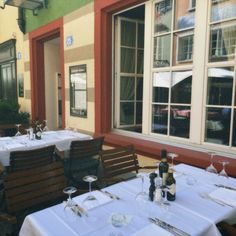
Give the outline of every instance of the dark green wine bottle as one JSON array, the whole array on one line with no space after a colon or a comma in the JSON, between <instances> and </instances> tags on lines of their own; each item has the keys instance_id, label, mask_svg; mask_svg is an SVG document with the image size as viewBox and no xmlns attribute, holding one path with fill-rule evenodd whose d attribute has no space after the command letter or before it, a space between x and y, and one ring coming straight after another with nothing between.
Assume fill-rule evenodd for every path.
<instances>
[{"instance_id":1,"label":"dark green wine bottle","mask_svg":"<svg viewBox=\"0 0 236 236\"><path fill-rule=\"evenodd\" d=\"M169 169L168 174L168 176L166 180L167 194L167 200L170 201L174 201L176 197L176 181L173 175L173 170L171 169Z\"/></svg>"},{"instance_id":2,"label":"dark green wine bottle","mask_svg":"<svg viewBox=\"0 0 236 236\"><path fill-rule=\"evenodd\" d=\"M161 161L159 165L159 175L162 179L162 185L164 186L166 185L166 181L168 174L169 164L167 162L167 153L165 149L162 149L161 152Z\"/></svg>"}]
</instances>

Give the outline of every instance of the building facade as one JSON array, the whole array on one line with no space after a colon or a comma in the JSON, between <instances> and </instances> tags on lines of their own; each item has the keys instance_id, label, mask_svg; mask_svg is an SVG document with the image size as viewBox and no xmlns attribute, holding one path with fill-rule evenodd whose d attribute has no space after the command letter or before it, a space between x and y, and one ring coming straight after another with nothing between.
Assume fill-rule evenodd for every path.
<instances>
[{"instance_id":1,"label":"building facade","mask_svg":"<svg viewBox=\"0 0 236 236\"><path fill-rule=\"evenodd\" d=\"M194 164L205 163L209 161L208 151L215 151L221 155L235 158L236 142L236 92L235 67L236 23L236 0L119 0L71 1L67 6L61 1L50 0L47 8L40 10L36 17L30 11L25 11L26 33L23 37L23 55L24 69L22 73L24 78L24 97L17 100L32 113L32 119L48 119L48 126L52 129L63 127L73 127L85 132L105 135L107 142L116 145L132 143L141 152L154 156L158 156L162 148L179 153L181 160ZM3 13L6 9L0 12L0 19Z\"/></svg>"}]
</instances>

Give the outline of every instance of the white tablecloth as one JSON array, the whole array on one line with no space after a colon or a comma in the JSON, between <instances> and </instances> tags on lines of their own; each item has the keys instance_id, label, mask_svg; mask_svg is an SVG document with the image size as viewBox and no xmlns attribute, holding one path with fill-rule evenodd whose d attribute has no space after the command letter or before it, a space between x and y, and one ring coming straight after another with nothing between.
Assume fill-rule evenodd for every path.
<instances>
[{"instance_id":1,"label":"white tablecloth","mask_svg":"<svg viewBox=\"0 0 236 236\"><path fill-rule=\"evenodd\" d=\"M104 201L104 195L98 207L88 210L89 216L80 217L76 215L69 209L64 210L64 205L60 204L32 214L26 217L20 232L20 236L65 236L73 235L100 236L109 235L113 232L120 231L122 235L143 236L150 236L155 235L168 236L173 235L156 225L149 222L148 217L156 217L194 236L219 236L220 234L215 224L223 220L230 220L236 222L236 208L220 205L208 199L203 199L199 193L204 192L210 193L216 189L215 183L222 183L236 187L236 180L231 178L227 179L222 179L216 175L207 173L203 170L183 164L181 164L176 167L177 172L175 177L177 184L176 200L166 209L153 202L140 203L135 200L135 196L141 189L141 179L135 179L110 186L106 190L114 194L119 196L121 200L115 200L109 199ZM121 213L127 216L130 220L129 224L121 228L114 228L109 222L110 216L115 212ZM83 206L82 202L88 194L84 194L74 198L74 201ZM148 192L150 178L146 177L144 183L144 189ZM101 198L96 192L92 192L98 199ZM195 182L188 181L190 177L195 179Z\"/></svg>"},{"instance_id":2,"label":"white tablecloth","mask_svg":"<svg viewBox=\"0 0 236 236\"><path fill-rule=\"evenodd\" d=\"M59 151L62 151L69 150L71 141L74 140L84 140L93 138L89 135L84 134L67 130L62 130L58 131L51 131L43 132L41 140L29 140L28 136L26 135L19 136L15 137L6 137L0 138L0 162L1 162L3 166L9 166L9 161L10 153L11 151L22 150L33 149L55 144Z\"/></svg>"}]
</instances>

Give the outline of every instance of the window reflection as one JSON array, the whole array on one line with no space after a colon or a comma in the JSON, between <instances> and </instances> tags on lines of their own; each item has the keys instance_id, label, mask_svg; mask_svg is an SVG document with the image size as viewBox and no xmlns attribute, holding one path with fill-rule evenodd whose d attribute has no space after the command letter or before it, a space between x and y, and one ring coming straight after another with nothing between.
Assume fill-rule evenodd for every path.
<instances>
[{"instance_id":1,"label":"window reflection","mask_svg":"<svg viewBox=\"0 0 236 236\"><path fill-rule=\"evenodd\" d=\"M195 23L195 7L196 3L195 1L187 0L177 0L175 6L175 29L183 29L191 27L194 27Z\"/></svg>"},{"instance_id":2,"label":"window reflection","mask_svg":"<svg viewBox=\"0 0 236 236\"><path fill-rule=\"evenodd\" d=\"M218 1L216 0L212 0L211 12L211 22L218 21L231 18L236 16L236 0L222 0Z\"/></svg>"},{"instance_id":3,"label":"window reflection","mask_svg":"<svg viewBox=\"0 0 236 236\"><path fill-rule=\"evenodd\" d=\"M230 122L231 113L231 109L227 107L223 107L225 108L207 108L206 112L205 137L205 141L207 142L225 145L229 145Z\"/></svg>"},{"instance_id":4,"label":"window reflection","mask_svg":"<svg viewBox=\"0 0 236 236\"><path fill-rule=\"evenodd\" d=\"M164 105L153 105L152 110L152 132L154 133L163 134L167 134L168 128L168 106Z\"/></svg>"},{"instance_id":5,"label":"window reflection","mask_svg":"<svg viewBox=\"0 0 236 236\"><path fill-rule=\"evenodd\" d=\"M207 100L207 104L210 105L231 105L232 101L232 96L233 76L234 76L233 67L226 67L224 68L210 68L208 71L208 81Z\"/></svg>"},{"instance_id":6,"label":"window reflection","mask_svg":"<svg viewBox=\"0 0 236 236\"><path fill-rule=\"evenodd\" d=\"M191 114L190 106L171 106L170 111L170 135L178 137L187 138L189 138L190 122L190 112Z\"/></svg>"},{"instance_id":7,"label":"window reflection","mask_svg":"<svg viewBox=\"0 0 236 236\"><path fill-rule=\"evenodd\" d=\"M172 12L172 0L165 0L160 2L155 5L155 15L154 32L157 33L169 32L171 28Z\"/></svg>"},{"instance_id":8,"label":"window reflection","mask_svg":"<svg viewBox=\"0 0 236 236\"><path fill-rule=\"evenodd\" d=\"M190 104L191 102L191 93L192 75L192 71L181 71L177 72L173 72L172 78L171 95L171 102L173 103L177 103Z\"/></svg>"}]
</instances>

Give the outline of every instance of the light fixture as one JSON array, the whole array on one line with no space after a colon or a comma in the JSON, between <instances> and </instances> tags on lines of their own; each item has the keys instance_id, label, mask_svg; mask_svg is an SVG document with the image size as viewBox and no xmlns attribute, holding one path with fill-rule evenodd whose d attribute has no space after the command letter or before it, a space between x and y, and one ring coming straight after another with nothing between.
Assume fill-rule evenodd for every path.
<instances>
[{"instance_id":1,"label":"light fixture","mask_svg":"<svg viewBox=\"0 0 236 236\"><path fill-rule=\"evenodd\" d=\"M47 0L3 0L3 7L0 8L4 9L5 7L5 5L15 6L16 7L26 9L32 10L34 15L37 15L37 11L42 8L46 8L47 6Z\"/></svg>"}]
</instances>

